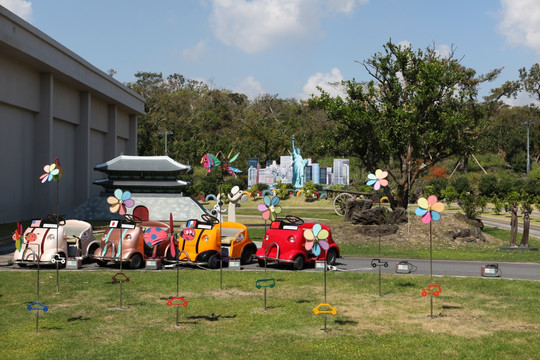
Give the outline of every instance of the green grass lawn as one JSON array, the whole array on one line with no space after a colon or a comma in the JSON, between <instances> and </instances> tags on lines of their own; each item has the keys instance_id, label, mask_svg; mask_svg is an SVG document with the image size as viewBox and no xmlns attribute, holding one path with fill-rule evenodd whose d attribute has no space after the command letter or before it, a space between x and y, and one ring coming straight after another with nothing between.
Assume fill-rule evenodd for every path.
<instances>
[{"instance_id":1,"label":"green grass lawn","mask_svg":"<svg viewBox=\"0 0 540 360\"><path fill-rule=\"evenodd\" d=\"M435 278L442 289L441 295L433 298L434 318L430 317L430 297L421 297L421 289L429 284L429 276L383 275L383 297L378 296L378 279L376 275L351 273L327 273L327 300L339 313L327 316L327 332L323 331L324 315L314 315L312 309L324 301L322 273L292 272L272 272L267 275L276 279L276 287L268 290L267 310L263 304L263 291L255 288L255 280L265 277L263 272L226 271L223 275L223 289L219 290L219 271L180 270L180 295L189 301L189 306L179 308L180 326L176 328L176 308L166 306L165 299L176 294L176 271L126 271L131 281L123 285L123 303L126 309L119 309L119 284L111 284L112 271L63 271L60 275L60 294L56 294L56 281L54 271L41 271L40 301L50 307L48 312L39 314L39 332L35 333L35 313L26 310L26 304L36 300L36 271L3 271L0 286L0 347L3 359L173 359L177 358L196 359L401 359L534 359L540 352L540 313L537 308L540 289L538 282L475 278Z\"/></svg>"}]
</instances>

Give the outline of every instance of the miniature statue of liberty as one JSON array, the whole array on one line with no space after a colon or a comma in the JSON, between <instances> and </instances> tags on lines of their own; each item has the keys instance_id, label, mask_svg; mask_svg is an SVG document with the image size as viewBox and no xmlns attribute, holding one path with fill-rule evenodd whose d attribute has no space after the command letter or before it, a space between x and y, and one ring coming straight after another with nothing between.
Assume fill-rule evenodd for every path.
<instances>
[{"instance_id":1,"label":"miniature statue of liberty","mask_svg":"<svg viewBox=\"0 0 540 360\"><path fill-rule=\"evenodd\" d=\"M304 183L304 169L307 164L308 160L304 160L300 154L301 149L295 147L294 142L295 138L292 135L292 160L293 172L292 183L295 188L299 188L303 187Z\"/></svg>"}]
</instances>

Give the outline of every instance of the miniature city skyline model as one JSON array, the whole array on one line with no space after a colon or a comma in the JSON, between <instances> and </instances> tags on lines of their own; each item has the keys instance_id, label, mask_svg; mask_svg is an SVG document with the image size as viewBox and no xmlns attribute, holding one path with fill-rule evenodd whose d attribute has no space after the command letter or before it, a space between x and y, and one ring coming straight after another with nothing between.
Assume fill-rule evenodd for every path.
<instances>
[{"instance_id":1,"label":"miniature city skyline model","mask_svg":"<svg viewBox=\"0 0 540 360\"><path fill-rule=\"evenodd\" d=\"M262 168L257 158L252 158L248 159L248 188L258 183L266 184L270 186L275 186L280 179L283 183L292 183L293 172L292 161L292 156L281 156L279 166L275 160L266 166L266 168ZM308 159L305 169L305 182L312 181L316 184L321 184L330 185L334 184L339 185L349 185L350 159L334 159L333 163L333 167L322 167L317 163L312 163L312 159Z\"/></svg>"}]
</instances>

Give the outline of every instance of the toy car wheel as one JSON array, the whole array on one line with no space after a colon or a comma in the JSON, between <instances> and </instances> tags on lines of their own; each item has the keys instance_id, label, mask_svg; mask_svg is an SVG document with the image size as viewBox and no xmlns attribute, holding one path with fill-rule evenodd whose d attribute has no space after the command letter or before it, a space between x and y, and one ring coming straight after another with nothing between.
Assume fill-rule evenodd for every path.
<instances>
[{"instance_id":1,"label":"toy car wheel","mask_svg":"<svg viewBox=\"0 0 540 360\"><path fill-rule=\"evenodd\" d=\"M426 291L422 291L422 296L427 296L427 292Z\"/></svg>"},{"instance_id":2,"label":"toy car wheel","mask_svg":"<svg viewBox=\"0 0 540 360\"><path fill-rule=\"evenodd\" d=\"M20 267L25 267L28 265L24 263L18 263L17 265Z\"/></svg>"},{"instance_id":3,"label":"toy car wheel","mask_svg":"<svg viewBox=\"0 0 540 360\"><path fill-rule=\"evenodd\" d=\"M107 265L108 261L104 260L97 260L96 262L98 266L103 267L105 267Z\"/></svg>"},{"instance_id":4,"label":"toy car wheel","mask_svg":"<svg viewBox=\"0 0 540 360\"><path fill-rule=\"evenodd\" d=\"M129 265L131 269L136 269L141 268L143 264L143 260L141 255L137 253L133 254L130 260L130 265Z\"/></svg>"},{"instance_id":5,"label":"toy car wheel","mask_svg":"<svg viewBox=\"0 0 540 360\"><path fill-rule=\"evenodd\" d=\"M251 264L253 260L253 255L255 252L252 246L246 245L243 250L242 252L241 259L241 264Z\"/></svg>"},{"instance_id":6,"label":"toy car wheel","mask_svg":"<svg viewBox=\"0 0 540 360\"><path fill-rule=\"evenodd\" d=\"M216 269L219 267L219 263L218 254L212 254L208 259L208 268L212 269Z\"/></svg>"},{"instance_id":7,"label":"toy car wheel","mask_svg":"<svg viewBox=\"0 0 540 360\"><path fill-rule=\"evenodd\" d=\"M439 295L439 291L434 291L433 295L438 296Z\"/></svg>"},{"instance_id":8,"label":"toy car wheel","mask_svg":"<svg viewBox=\"0 0 540 360\"><path fill-rule=\"evenodd\" d=\"M260 267L264 267L265 265L265 260L261 259L258 259L258 266Z\"/></svg>"},{"instance_id":9,"label":"toy car wheel","mask_svg":"<svg viewBox=\"0 0 540 360\"><path fill-rule=\"evenodd\" d=\"M304 262L305 262L304 258L302 255L298 255L294 258L293 263L293 269L296 270L302 270L304 266Z\"/></svg>"},{"instance_id":10,"label":"toy car wheel","mask_svg":"<svg viewBox=\"0 0 540 360\"><path fill-rule=\"evenodd\" d=\"M388 267L388 262L385 262L384 265L384 267Z\"/></svg>"},{"instance_id":11,"label":"toy car wheel","mask_svg":"<svg viewBox=\"0 0 540 360\"><path fill-rule=\"evenodd\" d=\"M327 264L330 265L335 265L337 258L337 253L335 249L329 249L327 253L326 260Z\"/></svg>"}]
</instances>

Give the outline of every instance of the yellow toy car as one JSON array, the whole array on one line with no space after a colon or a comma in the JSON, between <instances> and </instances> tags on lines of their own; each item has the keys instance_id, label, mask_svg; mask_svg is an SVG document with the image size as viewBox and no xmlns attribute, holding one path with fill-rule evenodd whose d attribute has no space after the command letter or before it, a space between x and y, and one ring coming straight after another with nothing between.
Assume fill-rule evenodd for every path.
<instances>
[{"instance_id":1,"label":"yellow toy car","mask_svg":"<svg viewBox=\"0 0 540 360\"><path fill-rule=\"evenodd\" d=\"M246 226L242 224L234 222L224 222L220 223L218 219L208 214L202 214L202 220L194 219L189 220L178 238L178 250L176 256L177 260L189 264L204 265L214 269L219 267L219 261L226 261L229 259L240 259L242 264L248 264L252 262L253 256L256 252L257 248L250 238ZM168 259L173 258L168 251Z\"/></svg>"}]
</instances>

